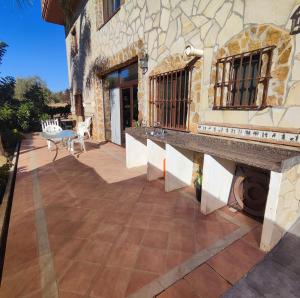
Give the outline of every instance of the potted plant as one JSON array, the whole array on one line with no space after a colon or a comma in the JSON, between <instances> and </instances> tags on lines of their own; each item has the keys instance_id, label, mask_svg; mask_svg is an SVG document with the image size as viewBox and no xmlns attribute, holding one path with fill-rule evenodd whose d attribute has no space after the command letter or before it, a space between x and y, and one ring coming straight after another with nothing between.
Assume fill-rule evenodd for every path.
<instances>
[{"instance_id":1,"label":"potted plant","mask_svg":"<svg viewBox=\"0 0 300 298\"><path fill-rule=\"evenodd\" d=\"M196 192L196 198L200 203L201 201L202 184L202 178L203 176L202 171L200 168L197 172L197 174L194 181L194 184Z\"/></svg>"}]
</instances>

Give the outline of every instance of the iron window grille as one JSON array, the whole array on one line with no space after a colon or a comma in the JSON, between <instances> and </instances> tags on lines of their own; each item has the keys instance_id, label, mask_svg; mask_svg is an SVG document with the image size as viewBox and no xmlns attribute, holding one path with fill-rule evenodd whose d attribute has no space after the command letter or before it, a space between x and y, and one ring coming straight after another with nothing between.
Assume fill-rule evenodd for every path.
<instances>
[{"instance_id":1,"label":"iron window grille","mask_svg":"<svg viewBox=\"0 0 300 298\"><path fill-rule=\"evenodd\" d=\"M191 102L190 98L191 82L192 68L186 68L178 70L164 73L152 76L150 76L149 88L150 102L150 113L149 117L151 126L157 124L165 128L181 130L188 130L190 104Z\"/></svg>"},{"instance_id":2,"label":"iron window grille","mask_svg":"<svg viewBox=\"0 0 300 298\"><path fill-rule=\"evenodd\" d=\"M293 35L299 33L300 33L300 5L296 10L291 17L292 22L291 29L291 30L290 34Z\"/></svg>"},{"instance_id":3,"label":"iron window grille","mask_svg":"<svg viewBox=\"0 0 300 298\"><path fill-rule=\"evenodd\" d=\"M74 28L71 32L71 56L74 57L78 54L78 42L77 38L76 29Z\"/></svg>"},{"instance_id":4,"label":"iron window grille","mask_svg":"<svg viewBox=\"0 0 300 298\"><path fill-rule=\"evenodd\" d=\"M214 109L260 109L266 107L266 102L271 70L273 49L276 47L272 46L223 58L217 60L216 69L216 79L214 87Z\"/></svg>"}]
</instances>

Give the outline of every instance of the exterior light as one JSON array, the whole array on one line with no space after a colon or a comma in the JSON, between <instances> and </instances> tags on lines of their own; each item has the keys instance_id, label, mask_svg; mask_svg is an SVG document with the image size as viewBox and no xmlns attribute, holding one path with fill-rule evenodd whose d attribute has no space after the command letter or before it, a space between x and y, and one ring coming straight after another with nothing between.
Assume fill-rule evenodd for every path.
<instances>
[{"instance_id":1,"label":"exterior light","mask_svg":"<svg viewBox=\"0 0 300 298\"><path fill-rule=\"evenodd\" d=\"M142 54L139 60L139 64L141 69L142 69L142 73L145 74L148 70L148 54L144 52L142 52Z\"/></svg>"},{"instance_id":2,"label":"exterior light","mask_svg":"<svg viewBox=\"0 0 300 298\"><path fill-rule=\"evenodd\" d=\"M185 48L184 52L186 56L202 57L203 55L203 50L201 49L197 49L190 45L189 45Z\"/></svg>"}]
</instances>

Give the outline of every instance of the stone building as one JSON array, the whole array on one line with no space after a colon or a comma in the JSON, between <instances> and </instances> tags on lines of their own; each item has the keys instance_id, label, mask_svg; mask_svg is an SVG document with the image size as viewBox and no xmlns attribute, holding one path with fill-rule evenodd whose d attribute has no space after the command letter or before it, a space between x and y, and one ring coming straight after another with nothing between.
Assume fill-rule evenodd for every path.
<instances>
[{"instance_id":1,"label":"stone building","mask_svg":"<svg viewBox=\"0 0 300 298\"><path fill-rule=\"evenodd\" d=\"M90 0L63 2L62 7L59 0L43 0L43 16L45 20L65 26L69 79L72 96L72 113L79 119L85 116L92 116L92 136L97 141L107 140L124 146L126 131L128 167L148 164L148 180L165 176L167 191L192 183L195 168L200 167L203 172L201 211L207 213L231 202L253 215L262 217L264 221L261 248L265 250L272 248L300 215L300 116L300 11L300 0ZM166 128L166 136L155 136L154 130L146 133L144 128L129 128L140 126L160 126ZM256 196L264 198L257 202Z\"/></svg>"}]
</instances>

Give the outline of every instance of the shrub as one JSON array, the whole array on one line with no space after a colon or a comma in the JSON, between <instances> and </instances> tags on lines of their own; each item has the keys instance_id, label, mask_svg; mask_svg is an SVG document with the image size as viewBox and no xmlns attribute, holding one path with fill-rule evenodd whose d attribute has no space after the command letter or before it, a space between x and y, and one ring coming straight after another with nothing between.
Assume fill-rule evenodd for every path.
<instances>
[{"instance_id":1,"label":"shrub","mask_svg":"<svg viewBox=\"0 0 300 298\"><path fill-rule=\"evenodd\" d=\"M8 163L0 167L0 202L2 202L2 199L5 191L6 185L8 179L9 173L10 164Z\"/></svg>"},{"instance_id":2,"label":"shrub","mask_svg":"<svg viewBox=\"0 0 300 298\"><path fill-rule=\"evenodd\" d=\"M32 121L33 108L34 108L33 104L29 102L25 102L20 105L17 111L17 115L18 123L22 130L26 132L27 131L28 131L30 126L30 122Z\"/></svg>"},{"instance_id":3,"label":"shrub","mask_svg":"<svg viewBox=\"0 0 300 298\"><path fill-rule=\"evenodd\" d=\"M16 129L11 130L7 129L4 129L1 133L2 143L5 151L8 155L12 155L13 154L17 144L23 138L23 134L21 133Z\"/></svg>"}]
</instances>

